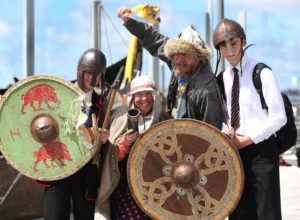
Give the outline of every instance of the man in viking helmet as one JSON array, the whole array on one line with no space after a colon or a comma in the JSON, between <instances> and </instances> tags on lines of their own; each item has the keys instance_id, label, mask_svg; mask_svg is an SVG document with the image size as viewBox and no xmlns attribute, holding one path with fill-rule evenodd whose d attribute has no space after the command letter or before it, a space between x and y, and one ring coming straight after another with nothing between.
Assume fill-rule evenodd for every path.
<instances>
[{"instance_id":1,"label":"man in viking helmet","mask_svg":"<svg viewBox=\"0 0 300 220\"><path fill-rule=\"evenodd\" d=\"M172 40L156 31L150 26L132 19L127 16L132 11L127 7L120 7L117 12L117 16L121 18L124 22L124 26L134 35L140 40L144 48L148 50L153 56L156 56L166 63L172 71L172 76L168 90L167 101L167 111L174 119L183 118L191 118L203 121L216 127L221 129L223 120L223 112L220 97L219 99L218 90L211 70L210 61L211 54L209 49L199 34L193 26L188 26L179 34L177 38Z\"/></svg>"},{"instance_id":2,"label":"man in viking helmet","mask_svg":"<svg viewBox=\"0 0 300 220\"><path fill-rule=\"evenodd\" d=\"M44 184L46 187L44 202L44 218L49 220L70 219L71 203L72 199L74 219L79 219L90 220L94 219L95 205L95 201L97 197L99 184L99 179L97 165L92 164L92 160L82 168L69 177ZM95 114L98 127L101 127L103 122L107 107L107 101L103 94L104 77L106 66L106 59L104 54L100 50L91 48L85 51L81 56L78 62L77 71L77 80L76 84L84 91L91 102L91 106L86 105L84 110L88 118L85 124L86 127L92 127L92 114ZM100 140L104 145L107 141L109 136L109 131L105 129L100 129Z\"/></svg>"},{"instance_id":3,"label":"man in viking helmet","mask_svg":"<svg viewBox=\"0 0 300 220\"><path fill-rule=\"evenodd\" d=\"M213 34L213 42L218 54L218 62L223 55L230 65L218 76L218 80L224 97L228 114L228 125L224 131L231 139L235 146L239 151L245 172L245 183L243 193L239 203L229 219L232 220L281 220L279 172L278 147L275 138L274 133L280 129L286 122L285 110L282 97L275 77L270 68L263 68L260 75L262 86L263 96L269 109L263 109L260 97L254 86L252 76L254 68L258 62L246 55L244 48L247 44L245 32L241 25L235 21L228 19L224 19L218 23Z\"/></svg>"}]
</instances>

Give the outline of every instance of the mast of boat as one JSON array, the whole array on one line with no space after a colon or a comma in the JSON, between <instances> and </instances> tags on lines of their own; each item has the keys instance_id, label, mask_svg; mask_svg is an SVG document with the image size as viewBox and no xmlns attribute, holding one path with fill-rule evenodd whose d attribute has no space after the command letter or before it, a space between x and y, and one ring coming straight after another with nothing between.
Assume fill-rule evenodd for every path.
<instances>
[{"instance_id":1,"label":"mast of boat","mask_svg":"<svg viewBox=\"0 0 300 220\"><path fill-rule=\"evenodd\" d=\"M92 47L97 49L101 50L101 10L103 6L102 5L101 1L97 0L93 0L92 7Z\"/></svg>"},{"instance_id":2,"label":"mast of boat","mask_svg":"<svg viewBox=\"0 0 300 220\"><path fill-rule=\"evenodd\" d=\"M35 52L34 47L34 32L35 34L34 27L34 0L25 0L24 3L24 46L23 51L24 57L23 61L24 69L24 77L30 76L34 75L34 56Z\"/></svg>"}]
</instances>

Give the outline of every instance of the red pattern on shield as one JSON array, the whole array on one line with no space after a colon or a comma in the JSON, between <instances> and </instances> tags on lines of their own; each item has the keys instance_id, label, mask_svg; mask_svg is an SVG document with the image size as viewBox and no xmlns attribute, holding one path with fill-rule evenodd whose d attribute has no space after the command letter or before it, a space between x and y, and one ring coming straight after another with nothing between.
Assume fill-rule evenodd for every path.
<instances>
[{"instance_id":1,"label":"red pattern on shield","mask_svg":"<svg viewBox=\"0 0 300 220\"><path fill-rule=\"evenodd\" d=\"M61 104L57 97L56 93L53 87L47 84L40 84L35 86L34 86L28 90L23 94L22 93L21 99L23 100L23 104L21 110L22 115L26 114L27 113L23 110L29 103L33 111L39 111L44 110L41 106L43 102L47 105L48 109L51 110L54 108L50 106L48 102L53 102L57 104ZM38 102L38 106L37 109L34 105L34 102Z\"/></svg>"},{"instance_id":2,"label":"red pattern on shield","mask_svg":"<svg viewBox=\"0 0 300 220\"><path fill-rule=\"evenodd\" d=\"M43 161L43 163L46 167L47 168L55 168L54 161L57 160L59 161L61 166L65 166L66 165L63 160L72 161L73 161L68 150L66 145L64 143L58 142L52 142L44 145L37 151L34 154L34 158L35 156L36 160L34 164L34 172L38 172L37 165L40 161ZM47 161L49 159L51 163L52 164L48 166Z\"/></svg>"}]
</instances>

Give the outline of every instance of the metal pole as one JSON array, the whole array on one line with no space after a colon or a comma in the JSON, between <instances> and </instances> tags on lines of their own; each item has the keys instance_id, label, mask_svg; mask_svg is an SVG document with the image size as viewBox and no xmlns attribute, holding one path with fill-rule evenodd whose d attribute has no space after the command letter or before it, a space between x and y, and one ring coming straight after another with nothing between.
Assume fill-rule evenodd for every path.
<instances>
[{"instance_id":1,"label":"metal pole","mask_svg":"<svg viewBox=\"0 0 300 220\"><path fill-rule=\"evenodd\" d=\"M99 3L97 10L98 18L98 24L97 28L98 38L97 40L98 44L98 49L102 50L100 49L103 49L101 47L102 41L101 26L102 22L101 17L102 19L102 13L101 15L103 6L100 0Z\"/></svg>"},{"instance_id":2,"label":"metal pole","mask_svg":"<svg viewBox=\"0 0 300 220\"><path fill-rule=\"evenodd\" d=\"M208 13L206 14L207 24L207 41L206 41L209 46L212 49L213 48L212 41L213 22L213 7L212 0L209 0L208 3Z\"/></svg>"},{"instance_id":3,"label":"metal pole","mask_svg":"<svg viewBox=\"0 0 300 220\"><path fill-rule=\"evenodd\" d=\"M97 0L95 0L93 1L92 14L92 47L97 49L101 49L101 34L100 29L101 29L100 25L101 23L100 12L102 5L101 7L101 2Z\"/></svg>"},{"instance_id":4,"label":"metal pole","mask_svg":"<svg viewBox=\"0 0 300 220\"><path fill-rule=\"evenodd\" d=\"M160 67L160 71L159 78L160 78L159 85L159 89L164 95L165 91L165 70L164 65L160 65L161 69Z\"/></svg>"},{"instance_id":5,"label":"metal pole","mask_svg":"<svg viewBox=\"0 0 300 220\"><path fill-rule=\"evenodd\" d=\"M25 0L24 5L24 33L24 56L23 60L24 68L24 77L30 76L34 75L34 53L35 55L34 46L34 0Z\"/></svg>"},{"instance_id":6,"label":"metal pole","mask_svg":"<svg viewBox=\"0 0 300 220\"><path fill-rule=\"evenodd\" d=\"M214 59L214 53L215 53L212 40L213 26L213 5L212 0L208 0L208 13L206 15L206 32L207 44L211 50L212 55L211 64L213 67Z\"/></svg>"},{"instance_id":7,"label":"metal pole","mask_svg":"<svg viewBox=\"0 0 300 220\"><path fill-rule=\"evenodd\" d=\"M208 12L206 12L205 15L205 40L208 46L211 48L211 36L210 21L210 16Z\"/></svg>"},{"instance_id":8,"label":"metal pole","mask_svg":"<svg viewBox=\"0 0 300 220\"><path fill-rule=\"evenodd\" d=\"M218 0L218 21L221 21L224 17L224 0Z\"/></svg>"},{"instance_id":9,"label":"metal pole","mask_svg":"<svg viewBox=\"0 0 300 220\"><path fill-rule=\"evenodd\" d=\"M20 180L23 175L20 173L18 173L12 183L9 187L9 188L5 194L1 199L0 197L0 210L1 208L1 207L4 203L10 194L15 188L15 187Z\"/></svg>"},{"instance_id":10,"label":"metal pole","mask_svg":"<svg viewBox=\"0 0 300 220\"><path fill-rule=\"evenodd\" d=\"M153 80L155 81L157 86L160 86L159 69L159 60L158 58L153 56L149 56L149 75L152 76ZM152 25L155 30L159 30L159 24L157 23ZM160 89L162 88L157 88Z\"/></svg>"},{"instance_id":11,"label":"metal pole","mask_svg":"<svg viewBox=\"0 0 300 220\"><path fill-rule=\"evenodd\" d=\"M244 10L240 10L242 11L238 11L238 21L240 25L244 28L244 29L246 33L246 11Z\"/></svg>"},{"instance_id":12,"label":"metal pole","mask_svg":"<svg viewBox=\"0 0 300 220\"><path fill-rule=\"evenodd\" d=\"M224 20L224 1L222 0L218 0L218 22L220 22L223 18ZM219 68L218 68L221 72L225 67L225 61L223 56L222 56L219 64Z\"/></svg>"}]
</instances>

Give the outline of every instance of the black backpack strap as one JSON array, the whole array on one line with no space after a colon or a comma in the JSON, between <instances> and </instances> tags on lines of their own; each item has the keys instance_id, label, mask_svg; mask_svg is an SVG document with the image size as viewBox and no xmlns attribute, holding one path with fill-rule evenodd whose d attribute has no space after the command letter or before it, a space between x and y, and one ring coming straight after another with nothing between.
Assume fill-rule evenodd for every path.
<instances>
[{"instance_id":1,"label":"black backpack strap","mask_svg":"<svg viewBox=\"0 0 300 220\"><path fill-rule=\"evenodd\" d=\"M254 86L256 89L260 97L262 108L268 110L268 107L263 96L262 85L261 78L260 74L261 74L262 69L267 68L271 69L270 67L263 63L257 63L255 67L254 68L252 76Z\"/></svg>"},{"instance_id":2,"label":"black backpack strap","mask_svg":"<svg viewBox=\"0 0 300 220\"><path fill-rule=\"evenodd\" d=\"M225 89L224 87L223 74L225 70L222 71L218 74L216 78L217 80L217 84L219 85L220 91L224 100L226 101Z\"/></svg>"}]
</instances>

